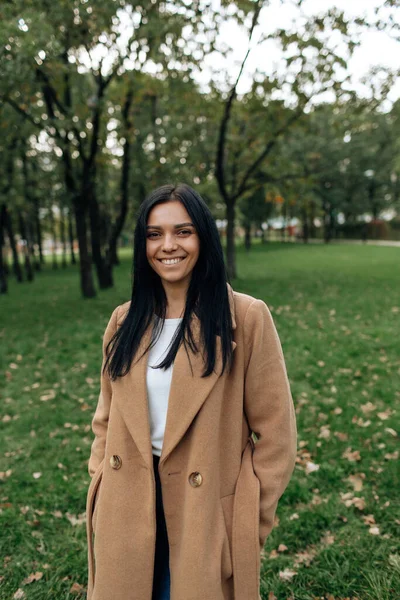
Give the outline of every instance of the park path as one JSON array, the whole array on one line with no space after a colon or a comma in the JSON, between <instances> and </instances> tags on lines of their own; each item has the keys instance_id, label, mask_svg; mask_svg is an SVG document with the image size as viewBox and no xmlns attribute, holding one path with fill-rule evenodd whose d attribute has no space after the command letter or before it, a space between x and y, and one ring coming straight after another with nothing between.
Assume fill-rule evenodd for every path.
<instances>
[{"instance_id":1,"label":"park path","mask_svg":"<svg viewBox=\"0 0 400 600\"><path fill-rule=\"evenodd\" d=\"M333 239L328 243L333 244L343 244L366 245L389 246L396 247L400 247L400 241L392 240L369 240L365 241L361 240L351 240ZM325 243L322 239L309 239L308 243ZM301 241L300 239L295 241Z\"/></svg>"}]
</instances>

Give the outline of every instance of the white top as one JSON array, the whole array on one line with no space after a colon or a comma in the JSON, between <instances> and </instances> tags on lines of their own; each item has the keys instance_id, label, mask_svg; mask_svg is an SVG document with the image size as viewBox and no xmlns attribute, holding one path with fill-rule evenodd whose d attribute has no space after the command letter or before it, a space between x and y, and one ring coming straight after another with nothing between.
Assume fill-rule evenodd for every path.
<instances>
[{"instance_id":1,"label":"white top","mask_svg":"<svg viewBox=\"0 0 400 600\"><path fill-rule=\"evenodd\" d=\"M146 376L149 417L152 446L152 453L161 456L167 413L170 387L172 378L173 364L166 370L162 369L154 369L150 367L160 363L165 357L169 350L169 346L177 328L181 322L182 318L164 319L164 324L159 338L153 347L149 350L148 364Z\"/></svg>"}]
</instances>

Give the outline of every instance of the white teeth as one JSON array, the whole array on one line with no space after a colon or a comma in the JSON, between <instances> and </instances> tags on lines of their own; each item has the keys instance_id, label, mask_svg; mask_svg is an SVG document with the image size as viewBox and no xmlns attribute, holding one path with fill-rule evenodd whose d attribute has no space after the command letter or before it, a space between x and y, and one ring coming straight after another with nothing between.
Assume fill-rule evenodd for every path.
<instances>
[{"instance_id":1,"label":"white teeth","mask_svg":"<svg viewBox=\"0 0 400 600\"><path fill-rule=\"evenodd\" d=\"M177 258L179 259L163 259L160 261L164 264L175 264L184 259L181 258Z\"/></svg>"}]
</instances>

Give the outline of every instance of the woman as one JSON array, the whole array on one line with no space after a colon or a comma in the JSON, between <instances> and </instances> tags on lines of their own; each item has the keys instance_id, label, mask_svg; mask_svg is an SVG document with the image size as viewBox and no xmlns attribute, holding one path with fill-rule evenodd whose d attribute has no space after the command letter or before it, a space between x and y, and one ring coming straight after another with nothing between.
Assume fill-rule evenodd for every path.
<instances>
[{"instance_id":1,"label":"woman","mask_svg":"<svg viewBox=\"0 0 400 600\"><path fill-rule=\"evenodd\" d=\"M295 462L297 433L295 415L281 344L269 310L263 301L233 290L227 282L219 234L209 209L197 192L184 184L163 186L152 193L140 207L135 233L132 300L115 308L104 334L100 397L92 422L94 436L88 468L91 479L87 497L87 524L89 571L87 600L259 600L260 553L272 528L277 504L289 481Z\"/></svg>"}]
</instances>

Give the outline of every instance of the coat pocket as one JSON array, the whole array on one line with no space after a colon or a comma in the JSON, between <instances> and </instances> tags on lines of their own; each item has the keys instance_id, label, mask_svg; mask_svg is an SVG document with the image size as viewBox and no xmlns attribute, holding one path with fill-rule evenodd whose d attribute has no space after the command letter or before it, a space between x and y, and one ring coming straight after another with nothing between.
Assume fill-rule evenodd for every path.
<instances>
[{"instance_id":1,"label":"coat pocket","mask_svg":"<svg viewBox=\"0 0 400 600\"><path fill-rule=\"evenodd\" d=\"M232 553L232 536L233 514L233 506L235 494L233 493L220 498L224 520L226 536L224 546L224 550L223 571L226 578L231 577L233 572Z\"/></svg>"},{"instance_id":2,"label":"coat pocket","mask_svg":"<svg viewBox=\"0 0 400 600\"><path fill-rule=\"evenodd\" d=\"M96 470L93 476L88 489L87 498L87 519L91 519L92 528L93 532L95 531L97 516L98 501L100 484L102 479L104 459L103 459Z\"/></svg>"}]
</instances>

